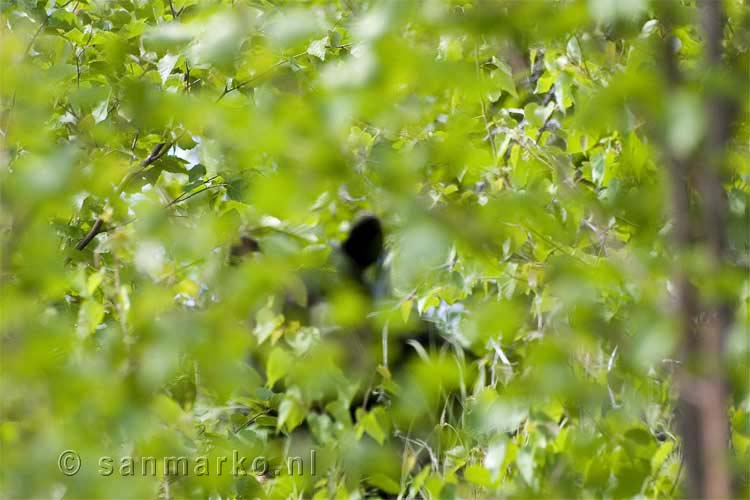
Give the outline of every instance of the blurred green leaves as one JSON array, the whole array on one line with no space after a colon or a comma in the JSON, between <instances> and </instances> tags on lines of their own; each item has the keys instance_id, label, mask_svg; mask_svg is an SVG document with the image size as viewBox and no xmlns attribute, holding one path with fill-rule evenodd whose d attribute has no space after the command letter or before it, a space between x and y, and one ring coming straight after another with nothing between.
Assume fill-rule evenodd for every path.
<instances>
[{"instance_id":1,"label":"blurred green leaves","mask_svg":"<svg viewBox=\"0 0 750 500\"><path fill-rule=\"evenodd\" d=\"M664 148L686 158L707 138L700 95L707 87L742 96L748 68L747 14L731 1L725 45L732 55L729 75L703 75L693 7L647 2L467 2L311 1L288 6L274 2L90 1L5 2L0 9L0 221L2 232L0 319L3 475L0 490L7 497L282 497L573 497L680 496L681 451L673 430L675 325L670 267L676 259L690 263L691 278L712 297L738 296L736 316L746 318L749 301L739 262L712 274L703 253L676 256L667 242L673 229L667 213ZM318 471L295 476L284 469L257 477L100 477L94 464L100 456L230 456L235 449L282 465L291 456L318 452ZM385 221L390 279L376 301L337 275L336 247L358 214L373 211ZM738 471L749 463L747 344L738 326L730 336L734 462ZM734 249L742 248L750 173L746 166L747 96L727 164ZM668 93L663 71L661 14L674 14L674 52L688 82L681 93ZM77 449L85 458L80 476L64 477L53 463L63 449ZM244 234L257 239L261 251L229 266L229 248ZM81 251L74 249L99 220L102 231ZM426 330L432 344L408 343ZM332 291L319 303L308 299L324 289Z\"/></svg>"}]
</instances>

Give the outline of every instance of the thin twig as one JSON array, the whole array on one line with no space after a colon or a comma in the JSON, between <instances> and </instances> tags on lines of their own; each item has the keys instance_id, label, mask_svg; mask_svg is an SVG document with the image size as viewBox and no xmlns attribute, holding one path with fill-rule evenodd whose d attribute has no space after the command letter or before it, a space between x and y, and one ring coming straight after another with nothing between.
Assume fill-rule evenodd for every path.
<instances>
[{"instance_id":1,"label":"thin twig","mask_svg":"<svg viewBox=\"0 0 750 500\"><path fill-rule=\"evenodd\" d=\"M28 54L32 48L38 36L47 24L51 16L49 13L41 23L39 27L35 32L25 50L23 54Z\"/></svg>"},{"instance_id":2,"label":"thin twig","mask_svg":"<svg viewBox=\"0 0 750 500\"><path fill-rule=\"evenodd\" d=\"M185 74L184 78L185 88L185 93L189 93L189 92L191 88L190 77L190 67L188 62L186 59L185 64Z\"/></svg>"},{"instance_id":3,"label":"thin twig","mask_svg":"<svg viewBox=\"0 0 750 500\"><path fill-rule=\"evenodd\" d=\"M538 131L537 136L534 142L538 146L543 134L547 129L548 125L552 118L555 110L553 106L552 111L546 116L542 124ZM546 108L547 104L551 101L554 96L555 84L547 93L544 98L542 104L543 107ZM555 103L560 110L562 110L562 103L557 103L555 100Z\"/></svg>"},{"instance_id":4,"label":"thin twig","mask_svg":"<svg viewBox=\"0 0 750 500\"><path fill-rule=\"evenodd\" d=\"M156 145L152 150L148 157L141 162L141 168L145 168L152 164L157 160L164 154L163 151L166 144L165 142L161 142Z\"/></svg>"},{"instance_id":5,"label":"thin twig","mask_svg":"<svg viewBox=\"0 0 750 500\"><path fill-rule=\"evenodd\" d=\"M95 221L90 230L85 236L76 246L77 250L81 251L102 231L103 219L100 217L95 220Z\"/></svg>"},{"instance_id":6,"label":"thin twig","mask_svg":"<svg viewBox=\"0 0 750 500\"><path fill-rule=\"evenodd\" d=\"M674 493L676 489L678 484L679 484L682 471L684 464L685 457L681 454L680 462L679 465L677 473L675 477L674 483L672 485L669 495L670 497L674 497Z\"/></svg>"},{"instance_id":7,"label":"thin twig","mask_svg":"<svg viewBox=\"0 0 750 500\"><path fill-rule=\"evenodd\" d=\"M156 145L152 150L148 157L141 162L139 170L127 175L123 180L117 190L118 194L122 192L129 181L136 175L143 172L148 167L164 155L169 148L164 146L167 144L163 142ZM95 221L90 230L76 246L76 250L83 251L96 236L104 231L103 227L104 221L100 215Z\"/></svg>"},{"instance_id":8,"label":"thin twig","mask_svg":"<svg viewBox=\"0 0 750 500\"><path fill-rule=\"evenodd\" d=\"M184 201L186 201L193 197L206 191L220 187L226 186L225 182L211 186L207 186L200 190L192 193L189 195L181 199L176 199L167 204L165 208L168 208Z\"/></svg>"},{"instance_id":9,"label":"thin twig","mask_svg":"<svg viewBox=\"0 0 750 500\"><path fill-rule=\"evenodd\" d=\"M169 0L169 6L173 19L175 19L179 16L178 15L174 8L173 1L171 0Z\"/></svg>"},{"instance_id":10,"label":"thin twig","mask_svg":"<svg viewBox=\"0 0 750 500\"><path fill-rule=\"evenodd\" d=\"M82 53L82 48L81 51L77 51L75 62L76 62L76 87L80 89L80 57Z\"/></svg>"},{"instance_id":11,"label":"thin twig","mask_svg":"<svg viewBox=\"0 0 750 500\"><path fill-rule=\"evenodd\" d=\"M577 33L573 35L578 46L581 57L581 63L585 73L588 78L593 81L593 78L590 72L588 67L584 56L583 49L580 39Z\"/></svg>"},{"instance_id":12,"label":"thin twig","mask_svg":"<svg viewBox=\"0 0 750 500\"><path fill-rule=\"evenodd\" d=\"M52 10L45 18L42 22L39 27L35 32L25 50L24 53L26 55L30 52L36 40L41 32L47 25L53 13ZM69 0L57 8L62 10L75 0ZM77 8L77 3L74 9Z\"/></svg>"},{"instance_id":13,"label":"thin twig","mask_svg":"<svg viewBox=\"0 0 750 500\"><path fill-rule=\"evenodd\" d=\"M226 95L245 86L250 84L267 75L285 63L295 59L306 54L308 52L302 52L283 59L277 62L264 71L242 82L238 83L231 87L225 87L221 95L217 98L217 102L222 100Z\"/></svg>"},{"instance_id":14,"label":"thin twig","mask_svg":"<svg viewBox=\"0 0 750 500\"><path fill-rule=\"evenodd\" d=\"M522 227L531 232L541 239L550 246L568 256L577 260L584 265L589 265L581 258L557 244L552 240L533 228L529 224L521 223Z\"/></svg>"},{"instance_id":15,"label":"thin twig","mask_svg":"<svg viewBox=\"0 0 750 500\"><path fill-rule=\"evenodd\" d=\"M260 417L268 414L272 411L269 409L265 409L254 416L244 423L239 426L235 431L235 433L238 433L244 429L251 425Z\"/></svg>"},{"instance_id":16,"label":"thin twig","mask_svg":"<svg viewBox=\"0 0 750 500\"><path fill-rule=\"evenodd\" d=\"M197 185L193 187L190 191L186 191L182 193L177 197L167 204L165 208L167 208L182 201L192 192L195 188L201 185L205 185L219 177L219 175L217 174L203 181Z\"/></svg>"},{"instance_id":17,"label":"thin twig","mask_svg":"<svg viewBox=\"0 0 750 500\"><path fill-rule=\"evenodd\" d=\"M485 125L485 129L488 136L494 163L497 164L497 150L495 142L493 129L490 125L487 115L484 97L480 90L480 104L482 115ZM480 80L483 80L481 70L479 66L479 60L478 45L475 44L475 65L477 76Z\"/></svg>"}]
</instances>

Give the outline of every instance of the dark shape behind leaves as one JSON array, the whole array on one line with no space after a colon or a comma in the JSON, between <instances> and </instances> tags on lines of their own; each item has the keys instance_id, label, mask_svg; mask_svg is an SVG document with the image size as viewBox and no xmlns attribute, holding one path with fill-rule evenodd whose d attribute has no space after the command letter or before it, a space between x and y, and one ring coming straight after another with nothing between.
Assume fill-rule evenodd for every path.
<instances>
[{"instance_id":1,"label":"dark shape behind leaves","mask_svg":"<svg viewBox=\"0 0 750 500\"><path fill-rule=\"evenodd\" d=\"M369 215L363 217L354 225L342 246L343 251L358 270L364 270L376 262L382 256L384 240L382 228L380 222L377 217Z\"/></svg>"},{"instance_id":2,"label":"dark shape behind leaves","mask_svg":"<svg viewBox=\"0 0 750 500\"><path fill-rule=\"evenodd\" d=\"M253 238L246 235L240 237L240 241L231 246L230 251L230 263L234 265L238 264L241 258L250 253L260 252L260 247L257 241Z\"/></svg>"}]
</instances>

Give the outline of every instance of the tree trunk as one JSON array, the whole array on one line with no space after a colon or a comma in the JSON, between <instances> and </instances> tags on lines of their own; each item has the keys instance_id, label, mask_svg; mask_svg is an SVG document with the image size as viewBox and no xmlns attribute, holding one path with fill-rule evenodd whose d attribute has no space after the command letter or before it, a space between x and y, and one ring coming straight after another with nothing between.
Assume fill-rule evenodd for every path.
<instances>
[{"instance_id":1,"label":"tree trunk","mask_svg":"<svg viewBox=\"0 0 750 500\"><path fill-rule=\"evenodd\" d=\"M692 498L731 498L731 482L728 451L729 437L727 388L723 375L724 340L731 323L731 306L726 300L707 297L690 282L684 260L680 259L674 274L682 335L683 363L678 379L679 401L679 420L687 478L687 495ZM721 175L724 153L730 138L732 116L731 103L712 88L708 78L703 98L705 108L704 121L707 132L700 150L688 158L669 152L674 238L677 253L682 257L692 250L704 251L714 276L718 276L728 261L727 228L727 207ZM722 44L724 21L721 1L707 0L700 5L699 13L705 41L705 66L708 74L715 74L722 66ZM682 88L682 79L669 38L666 44L666 74L673 91Z\"/></svg>"}]
</instances>

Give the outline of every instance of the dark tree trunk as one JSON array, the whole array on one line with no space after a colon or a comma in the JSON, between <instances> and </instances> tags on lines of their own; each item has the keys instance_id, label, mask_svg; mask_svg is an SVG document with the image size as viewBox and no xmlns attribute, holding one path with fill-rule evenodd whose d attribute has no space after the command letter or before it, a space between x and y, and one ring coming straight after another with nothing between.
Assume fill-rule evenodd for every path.
<instances>
[{"instance_id":1,"label":"dark tree trunk","mask_svg":"<svg viewBox=\"0 0 750 500\"><path fill-rule=\"evenodd\" d=\"M731 498L731 482L728 451L729 439L727 387L723 376L724 356L724 340L731 323L731 305L724 299L707 298L690 281L683 263L678 265L674 273L682 336L683 364L678 380L679 399L679 421L686 467L687 493L690 498ZM706 136L699 151L687 158L669 151L674 238L677 253L682 256L693 249L704 250L710 261L711 270L717 275L728 262L727 227L727 207L721 174L725 150L730 138L732 115L731 102L712 88L709 77L704 96ZM723 13L721 1L707 0L701 3L699 13L705 41L705 64L707 72L717 72L722 66ZM665 71L672 90L681 88L682 80L671 42L668 38Z\"/></svg>"}]
</instances>

